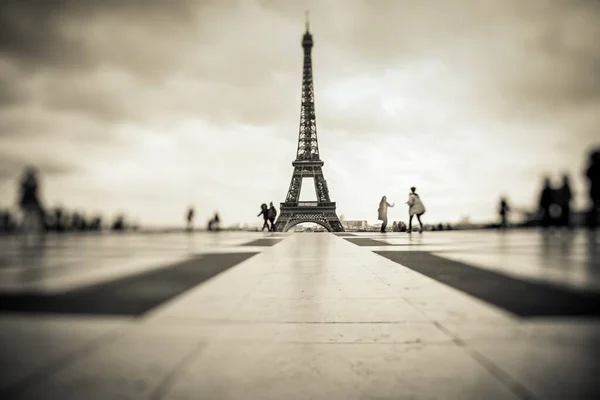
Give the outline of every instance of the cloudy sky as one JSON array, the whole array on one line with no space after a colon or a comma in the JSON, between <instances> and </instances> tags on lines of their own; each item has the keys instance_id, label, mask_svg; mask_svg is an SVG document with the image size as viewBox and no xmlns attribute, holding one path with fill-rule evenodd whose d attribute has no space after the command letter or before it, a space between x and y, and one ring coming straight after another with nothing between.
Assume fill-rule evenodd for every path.
<instances>
[{"instance_id":1,"label":"cloudy sky","mask_svg":"<svg viewBox=\"0 0 600 400\"><path fill-rule=\"evenodd\" d=\"M0 208L16 204L16 182L24 165L33 163L41 169L44 204L112 216L121 209L147 225L172 225L182 223L186 207L193 203L202 222L218 208L224 222L255 222L260 202L283 202L290 182L297 141L300 107L304 11L310 9L310 24L314 39L313 62L319 143L330 194L345 218L375 220L379 199L385 194L399 205L390 211L390 219L405 219L408 187L416 185L428 209L427 221L456 221L467 214L474 220L495 218L498 197L503 193L519 208L534 205L543 173L558 179L564 171L571 173L579 207L585 204L586 183L582 176L589 148L600 143L600 3L593 0L418 0L333 0L321 1L261 0L5 0L0 10ZM314 193L302 193L303 200L314 198Z\"/></svg>"}]
</instances>

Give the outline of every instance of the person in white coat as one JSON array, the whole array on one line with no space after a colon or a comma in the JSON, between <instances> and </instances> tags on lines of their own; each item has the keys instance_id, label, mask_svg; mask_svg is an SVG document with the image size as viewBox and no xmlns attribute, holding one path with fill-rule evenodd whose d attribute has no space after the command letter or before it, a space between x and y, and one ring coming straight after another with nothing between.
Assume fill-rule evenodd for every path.
<instances>
[{"instance_id":1,"label":"person in white coat","mask_svg":"<svg viewBox=\"0 0 600 400\"><path fill-rule=\"evenodd\" d=\"M383 196L380 202L378 210L378 219L382 221L383 221L381 228L381 233L384 233L388 222L388 217L387 215L388 207L394 207L394 204L391 204L387 203L387 197Z\"/></svg>"},{"instance_id":2,"label":"person in white coat","mask_svg":"<svg viewBox=\"0 0 600 400\"><path fill-rule=\"evenodd\" d=\"M409 225L407 233L412 233L412 220L414 215L416 215L420 226L420 234L423 230L423 225L420 217L424 214L426 210L424 205L419 196L416 192L416 188L411 186L411 192L408 199L407 203L409 207Z\"/></svg>"}]
</instances>

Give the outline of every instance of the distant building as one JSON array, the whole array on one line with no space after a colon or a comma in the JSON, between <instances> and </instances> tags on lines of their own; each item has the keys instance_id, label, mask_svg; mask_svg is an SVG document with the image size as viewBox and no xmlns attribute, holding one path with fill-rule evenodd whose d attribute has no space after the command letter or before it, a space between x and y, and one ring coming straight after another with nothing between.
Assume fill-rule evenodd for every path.
<instances>
[{"instance_id":1,"label":"distant building","mask_svg":"<svg viewBox=\"0 0 600 400\"><path fill-rule=\"evenodd\" d=\"M349 220L347 221L342 221L342 224L346 230L352 230L367 229L368 226L367 221L355 220Z\"/></svg>"}]
</instances>

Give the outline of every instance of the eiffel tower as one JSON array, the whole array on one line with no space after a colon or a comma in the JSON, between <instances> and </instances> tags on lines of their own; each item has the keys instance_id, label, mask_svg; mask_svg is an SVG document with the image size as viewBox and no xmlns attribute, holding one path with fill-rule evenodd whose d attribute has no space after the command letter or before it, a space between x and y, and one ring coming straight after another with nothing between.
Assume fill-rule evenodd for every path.
<instances>
[{"instance_id":1,"label":"eiffel tower","mask_svg":"<svg viewBox=\"0 0 600 400\"><path fill-rule=\"evenodd\" d=\"M280 213L275 225L277 231L283 232L300 223L309 222L318 224L331 232L345 232L336 213L336 203L331 201L322 169L324 163L320 158L317 138L312 71L311 50L313 46L312 36L309 31L308 19L306 21L306 31L302 40L304 55L301 112L298 144L296 160L292 163L294 170L285 202L280 203ZM312 202L299 201L302 181L306 177L313 177L317 200Z\"/></svg>"}]
</instances>

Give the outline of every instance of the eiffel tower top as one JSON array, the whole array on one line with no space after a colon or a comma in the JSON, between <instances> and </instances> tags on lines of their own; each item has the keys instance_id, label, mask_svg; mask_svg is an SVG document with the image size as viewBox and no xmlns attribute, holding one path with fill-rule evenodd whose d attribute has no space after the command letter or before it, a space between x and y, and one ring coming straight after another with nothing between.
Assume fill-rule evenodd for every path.
<instances>
[{"instance_id":1,"label":"eiffel tower top","mask_svg":"<svg viewBox=\"0 0 600 400\"><path fill-rule=\"evenodd\" d=\"M309 32L308 11L306 14L306 31L303 36L302 45L304 53L302 91L300 125L297 154L295 163L301 162L304 163L316 163L323 165L320 159L318 146L314 99L314 92L312 70L311 50L313 46L313 41L311 33Z\"/></svg>"},{"instance_id":2,"label":"eiffel tower top","mask_svg":"<svg viewBox=\"0 0 600 400\"><path fill-rule=\"evenodd\" d=\"M302 45L305 50L306 51L310 51L310 49L313 45L312 36L309 31L309 14L307 10L305 14L306 15L306 19L305 23L306 27L306 31L303 37Z\"/></svg>"}]
</instances>

